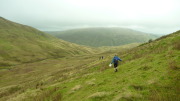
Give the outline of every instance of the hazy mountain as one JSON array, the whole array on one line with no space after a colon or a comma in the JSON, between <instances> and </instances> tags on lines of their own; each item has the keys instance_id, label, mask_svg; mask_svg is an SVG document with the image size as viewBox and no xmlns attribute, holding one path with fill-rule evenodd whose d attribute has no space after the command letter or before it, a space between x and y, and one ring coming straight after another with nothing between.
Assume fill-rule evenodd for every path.
<instances>
[{"instance_id":1,"label":"hazy mountain","mask_svg":"<svg viewBox=\"0 0 180 101\"><path fill-rule=\"evenodd\" d=\"M31 62L46 59L48 58L61 57L73 55L83 54L86 53L90 53L90 50L87 48L61 40L38 30L34 28L16 23L12 22L1 17L0 20L0 66L4 66L24 62Z\"/></svg>"},{"instance_id":2,"label":"hazy mountain","mask_svg":"<svg viewBox=\"0 0 180 101\"><path fill-rule=\"evenodd\" d=\"M141 43L146 42L150 39L154 39L158 37L157 36L152 34L149 34L133 30L129 29L121 28L83 28L81 29L77 29L62 31L51 31L47 32L54 36L67 41L78 44L90 46L96 47L105 46L116 46L128 44L133 43Z\"/></svg>"}]
</instances>

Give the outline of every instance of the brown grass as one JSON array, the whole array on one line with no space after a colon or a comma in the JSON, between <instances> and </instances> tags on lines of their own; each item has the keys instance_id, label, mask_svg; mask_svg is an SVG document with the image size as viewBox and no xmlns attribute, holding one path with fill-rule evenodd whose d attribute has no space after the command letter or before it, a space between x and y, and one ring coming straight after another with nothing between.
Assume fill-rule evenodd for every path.
<instances>
[{"instance_id":1,"label":"brown grass","mask_svg":"<svg viewBox=\"0 0 180 101\"><path fill-rule=\"evenodd\" d=\"M99 98L112 94L108 92L97 92L89 96L87 97L89 98Z\"/></svg>"},{"instance_id":2,"label":"brown grass","mask_svg":"<svg viewBox=\"0 0 180 101\"><path fill-rule=\"evenodd\" d=\"M136 84L130 86L132 87L136 90L139 90L140 91L145 89L145 86L139 85L134 85Z\"/></svg>"},{"instance_id":3,"label":"brown grass","mask_svg":"<svg viewBox=\"0 0 180 101\"><path fill-rule=\"evenodd\" d=\"M61 93L59 92L59 88L57 87L55 87L51 89L47 89L43 91L41 92L43 93L41 93L34 98L33 100L36 101L45 101L49 99L51 99L51 101L61 101L62 97Z\"/></svg>"},{"instance_id":4,"label":"brown grass","mask_svg":"<svg viewBox=\"0 0 180 101\"><path fill-rule=\"evenodd\" d=\"M5 90L0 92L0 98L6 96L8 96L21 90L21 87L16 85L14 86L13 86L9 88L5 89Z\"/></svg>"},{"instance_id":5,"label":"brown grass","mask_svg":"<svg viewBox=\"0 0 180 101\"><path fill-rule=\"evenodd\" d=\"M174 49L179 50L180 50L180 40L178 40L174 42L173 47Z\"/></svg>"},{"instance_id":6,"label":"brown grass","mask_svg":"<svg viewBox=\"0 0 180 101\"><path fill-rule=\"evenodd\" d=\"M144 65L140 68L138 69L146 71L152 68L153 67L146 65Z\"/></svg>"},{"instance_id":7,"label":"brown grass","mask_svg":"<svg viewBox=\"0 0 180 101\"><path fill-rule=\"evenodd\" d=\"M178 70L180 68L175 61L170 61L169 64L169 68L173 70Z\"/></svg>"}]
</instances>

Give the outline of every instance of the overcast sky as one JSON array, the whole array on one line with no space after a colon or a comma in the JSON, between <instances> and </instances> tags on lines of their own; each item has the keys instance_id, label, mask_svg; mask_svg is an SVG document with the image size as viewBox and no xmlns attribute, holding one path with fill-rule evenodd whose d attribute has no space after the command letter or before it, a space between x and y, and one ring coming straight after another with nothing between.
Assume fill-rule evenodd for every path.
<instances>
[{"instance_id":1,"label":"overcast sky","mask_svg":"<svg viewBox=\"0 0 180 101\"><path fill-rule=\"evenodd\" d=\"M16 22L34 27L41 30L47 31L58 30L62 30L74 28L87 27L125 27L149 33L160 34L168 34L175 31L180 30L180 0L0 0L0 16L10 20Z\"/></svg>"}]
</instances>

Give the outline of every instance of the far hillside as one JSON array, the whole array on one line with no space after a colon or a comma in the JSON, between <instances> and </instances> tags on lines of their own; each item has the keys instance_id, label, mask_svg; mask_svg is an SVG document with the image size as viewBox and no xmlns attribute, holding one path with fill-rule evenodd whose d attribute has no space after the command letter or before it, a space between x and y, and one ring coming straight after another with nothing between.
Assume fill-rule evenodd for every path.
<instances>
[{"instance_id":1,"label":"far hillside","mask_svg":"<svg viewBox=\"0 0 180 101\"><path fill-rule=\"evenodd\" d=\"M148 40L157 38L157 36L155 35L141 32L129 29L123 28L113 27L115 28L89 28L75 29L63 31L52 31L46 32L54 36L64 40L67 41L78 44L83 45L91 46L95 47L108 46L117 46L134 43L143 43L148 41Z\"/></svg>"},{"instance_id":2,"label":"far hillside","mask_svg":"<svg viewBox=\"0 0 180 101\"><path fill-rule=\"evenodd\" d=\"M14 22L12 22L1 17L0 18L0 67L4 67L16 64L22 63L33 62L42 60L50 58L58 58L67 56L80 55L90 53L92 52L91 48L89 48L78 45L64 41L47 34L36 29L28 26L19 24Z\"/></svg>"}]
</instances>

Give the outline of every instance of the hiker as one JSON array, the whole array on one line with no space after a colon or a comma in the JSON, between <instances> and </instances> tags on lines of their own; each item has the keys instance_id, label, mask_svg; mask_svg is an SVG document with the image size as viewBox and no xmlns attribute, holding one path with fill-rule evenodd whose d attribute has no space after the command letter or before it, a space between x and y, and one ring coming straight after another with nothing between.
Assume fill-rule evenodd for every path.
<instances>
[{"instance_id":1,"label":"hiker","mask_svg":"<svg viewBox=\"0 0 180 101\"><path fill-rule=\"evenodd\" d=\"M104 56L100 57L103 59L104 59Z\"/></svg>"},{"instance_id":2,"label":"hiker","mask_svg":"<svg viewBox=\"0 0 180 101\"><path fill-rule=\"evenodd\" d=\"M114 59L113 57L111 64L110 62L110 67L113 63L114 65L115 72L119 71L117 70L118 64L118 60L121 61L123 61L116 55L115 54Z\"/></svg>"},{"instance_id":3,"label":"hiker","mask_svg":"<svg viewBox=\"0 0 180 101\"><path fill-rule=\"evenodd\" d=\"M102 57L99 57L99 60L104 59L104 56L100 56Z\"/></svg>"},{"instance_id":4,"label":"hiker","mask_svg":"<svg viewBox=\"0 0 180 101\"><path fill-rule=\"evenodd\" d=\"M102 57L99 57L99 59L100 61Z\"/></svg>"}]
</instances>

